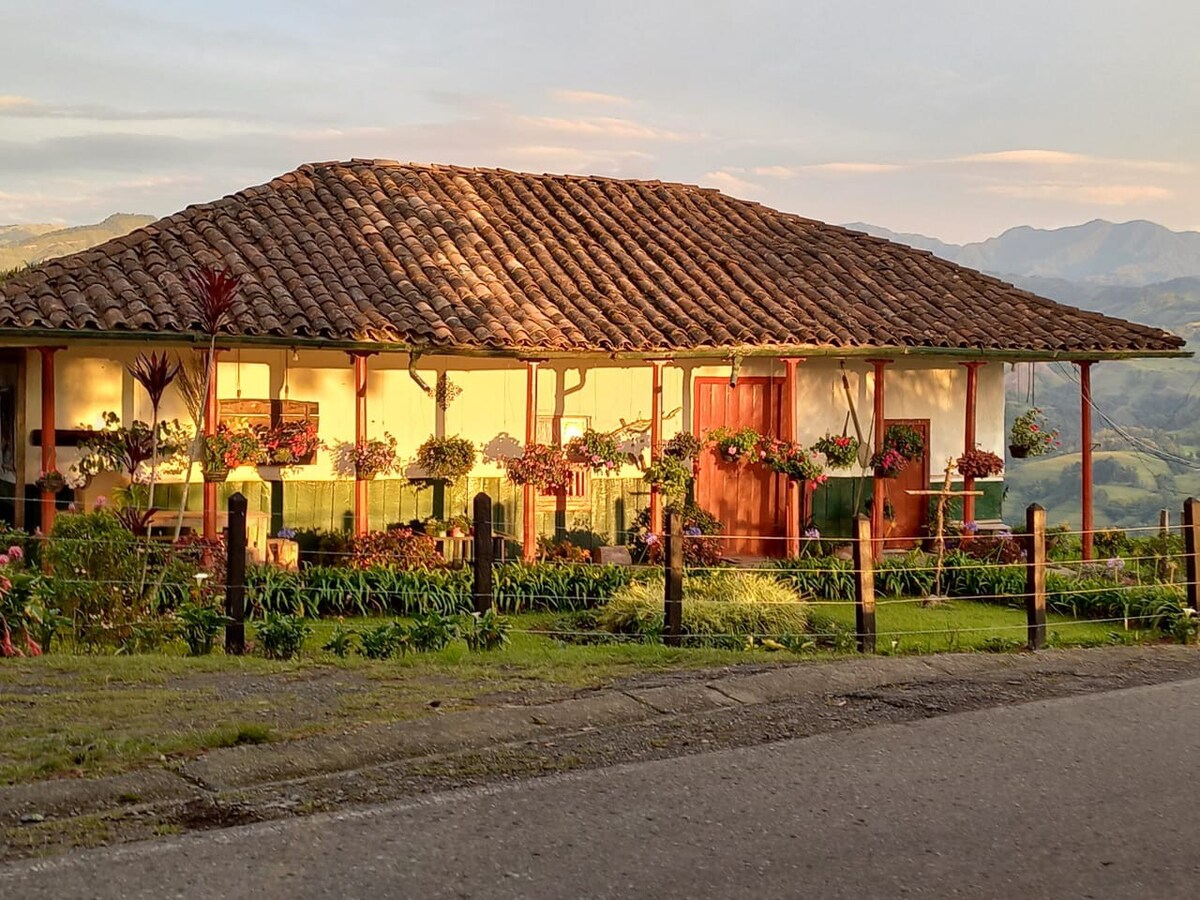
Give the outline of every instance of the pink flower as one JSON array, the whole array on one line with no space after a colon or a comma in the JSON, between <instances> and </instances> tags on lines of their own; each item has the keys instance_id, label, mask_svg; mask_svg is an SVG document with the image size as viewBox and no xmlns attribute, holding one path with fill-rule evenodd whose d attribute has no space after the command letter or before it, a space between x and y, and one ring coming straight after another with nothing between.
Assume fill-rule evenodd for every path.
<instances>
[{"instance_id":1,"label":"pink flower","mask_svg":"<svg viewBox=\"0 0 1200 900\"><path fill-rule=\"evenodd\" d=\"M7 554L11 560L19 560L23 558L23 551L21 547L16 545L13 545L8 548Z\"/></svg>"},{"instance_id":2,"label":"pink flower","mask_svg":"<svg viewBox=\"0 0 1200 900\"><path fill-rule=\"evenodd\" d=\"M105 496L101 495L95 499L95 508L97 510L106 508L108 504L108 500Z\"/></svg>"},{"instance_id":3,"label":"pink flower","mask_svg":"<svg viewBox=\"0 0 1200 900\"><path fill-rule=\"evenodd\" d=\"M7 565L11 562L10 557L5 554L0 554L0 566Z\"/></svg>"}]
</instances>

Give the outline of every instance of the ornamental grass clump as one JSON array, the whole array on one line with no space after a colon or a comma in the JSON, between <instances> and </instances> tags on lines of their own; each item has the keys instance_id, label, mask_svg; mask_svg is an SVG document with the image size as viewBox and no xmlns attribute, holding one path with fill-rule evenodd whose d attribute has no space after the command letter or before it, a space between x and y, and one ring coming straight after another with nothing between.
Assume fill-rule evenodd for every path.
<instances>
[{"instance_id":1,"label":"ornamental grass clump","mask_svg":"<svg viewBox=\"0 0 1200 900\"><path fill-rule=\"evenodd\" d=\"M737 647L745 646L747 638L803 633L809 626L809 607L796 591L774 578L759 574L729 572L689 577L684 584L682 623L686 644ZM598 628L612 633L657 637L663 632L663 589L661 580L634 583L616 592L597 615Z\"/></svg>"},{"instance_id":2,"label":"ornamental grass clump","mask_svg":"<svg viewBox=\"0 0 1200 900\"><path fill-rule=\"evenodd\" d=\"M1010 434L1010 454L1015 458L1038 457L1061 447L1058 430L1051 427L1049 421L1041 408L1032 408L1015 419Z\"/></svg>"},{"instance_id":3,"label":"ornamental grass clump","mask_svg":"<svg viewBox=\"0 0 1200 900\"><path fill-rule=\"evenodd\" d=\"M507 459L503 462L508 479L518 485L532 485L542 490L553 491L564 489L571 480L572 474L571 465L563 449L552 445L532 444L527 446L521 456Z\"/></svg>"},{"instance_id":4,"label":"ornamental grass clump","mask_svg":"<svg viewBox=\"0 0 1200 900\"><path fill-rule=\"evenodd\" d=\"M476 462L476 447L471 441L458 436L440 437L431 436L417 449L416 460L417 466L424 472L426 478L442 481L447 485L452 485L469 474Z\"/></svg>"}]
</instances>

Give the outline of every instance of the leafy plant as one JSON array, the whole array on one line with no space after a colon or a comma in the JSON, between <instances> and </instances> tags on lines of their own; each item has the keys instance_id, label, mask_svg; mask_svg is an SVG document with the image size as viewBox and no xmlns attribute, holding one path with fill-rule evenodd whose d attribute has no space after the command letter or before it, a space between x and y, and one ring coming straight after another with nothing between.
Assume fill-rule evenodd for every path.
<instances>
[{"instance_id":1,"label":"leafy plant","mask_svg":"<svg viewBox=\"0 0 1200 900\"><path fill-rule=\"evenodd\" d=\"M518 485L530 484L542 490L562 490L572 479L572 470L564 450L554 446L538 444L531 444L525 448L522 455L504 460L505 471L509 480Z\"/></svg>"},{"instance_id":2,"label":"leafy plant","mask_svg":"<svg viewBox=\"0 0 1200 900\"><path fill-rule=\"evenodd\" d=\"M747 459L753 459L753 452L762 439L761 435L753 429L748 427L735 431L723 426L709 432L707 436L708 442L715 446L721 459L726 462L737 463Z\"/></svg>"},{"instance_id":3,"label":"leafy plant","mask_svg":"<svg viewBox=\"0 0 1200 900\"><path fill-rule=\"evenodd\" d=\"M332 631L328 640L322 645L322 649L341 659L347 658L353 649L358 638L358 633L352 629L347 628L340 620Z\"/></svg>"},{"instance_id":4,"label":"leafy plant","mask_svg":"<svg viewBox=\"0 0 1200 900\"><path fill-rule=\"evenodd\" d=\"M281 420L268 427L260 426L256 428L264 452L266 464L285 466L303 464L309 462L320 445L316 422L305 420Z\"/></svg>"},{"instance_id":5,"label":"leafy plant","mask_svg":"<svg viewBox=\"0 0 1200 900\"><path fill-rule=\"evenodd\" d=\"M208 655L212 652L213 644L218 633L230 620L218 608L205 604L189 601L178 608L175 614L180 624L180 633L188 648L189 655L194 656Z\"/></svg>"},{"instance_id":6,"label":"leafy plant","mask_svg":"<svg viewBox=\"0 0 1200 900\"><path fill-rule=\"evenodd\" d=\"M256 626L255 631L264 656L269 659L288 660L299 654L305 640L312 630L311 626L301 617L279 613L268 613L262 622Z\"/></svg>"},{"instance_id":7,"label":"leafy plant","mask_svg":"<svg viewBox=\"0 0 1200 900\"><path fill-rule=\"evenodd\" d=\"M661 455L686 462L693 460L704 449L704 441L689 432L679 432L668 440L663 446Z\"/></svg>"},{"instance_id":8,"label":"leafy plant","mask_svg":"<svg viewBox=\"0 0 1200 900\"><path fill-rule=\"evenodd\" d=\"M1010 432L1010 446L1014 451L1014 455L1019 452L1026 456L1034 457L1043 455L1061 446L1058 430L1052 428L1042 409L1034 407L1015 419Z\"/></svg>"},{"instance_id":9,"label":"leafy plant","mask_svg":"<svg viewBox=\"0 0 1200 900\"><path fill-rule=\"evenodd\" d=\"M259 432L242 423L229 423L223 422L218 425L215 434L204 435L202 447L202 466L206 474L221 473L240 466L260 464L266 460L266 452Z\"/></svg>"},{"instance_id":10,"label":"leafy plant","mask_svg":"<svg viewBox=\"0 0 1200 900\"><path fill-rule=\"evenodd\" d=\"M900 424L894 424L887 427L884 433L883 445L884 449L894 450L903 456L907 461L911 462L921 457L925 449L923 436L919 431L911 426Z\"/></svg>"},{"instance_id":11,"label":"leafy plant","mask_svg":"<svg viewBox=\"0 0 1200 900\"><path fill-rule=\"evenodd\" d=\"M494 609L489 609L482 614L476 613L464 617L461 632L469 650L473 652L490 651L501 648L509 640L510 623L496 613Z\"/></svg>"},{"instance_id":12,"label":"leafy plant","mask_svg":"<svg viewBox=\"0 0 1200 900\"><path fill-rule=\"evenodd\" d=\"M384 532L372 532L354 538L350 546L350 565L356 568L365 568L384 566L401 569L432 568L445 564L430 536L415 533L409 528L395 528Z\"/></svg>"},{"instance_id":13,"label":"leafy plant","mask_svg":"<svg viewBox=\"0 0 1200 900\"><path fill-rule=\"evenodd\" d=\"M857 438L853 436L835 436L827 434L815 443L813 449L825 456L828 467L840 469L849 468L857 463L860 444Z\"/></svg>"},{"instance_id":14,"label":"leafy plant","mask_svg":"<svg viewBox=\"0 0 1200 900\"><path fill-rule=\"evenodd\" d=\"M92 475L107 471L124 474L135 481L142 477L142 466L152 461L172 469L182 468L183 457L190 443L189 434L177 419L157 421L152 425L136 419L126 427L115 412L107 411L103 413L104 427L94 430L81 426L87 432L79 444L83 455L79 465L81 472Z\"/></svg>"},{"instance_id":15,"label":"leafy plant","mask_svg":"<svg viewBox=\"0 0 1200 900\"><path fill-rule=\"evenodd\" d=\"M110 632L143 617L146 611L142 587L142 564L149 550L145 542L138 539L109 511L103 509L88 513L57 517L52 531L41 553L48 572L46 590L48 601L76 623L79 628L87 627Z\"/></svg>"},{"instance_id":16,"label":"leafy plant","mask_svg":"<svg viewBox=\"0 0 1200 900\"><path fill-rule=\"evenodd\" d=\"M596 432L589 428L580 436L571 439L567 444L565 450L570 461L588 466L595 472L608 472L619 468L624 458L613 435Z\"/></svg>"},{"instance_id":17,"label":"leafy plant","mask_svg":"<svg viewBox=\"0 0 1200 900\"><path fill-rule=\"evenodd\" d=\"M986 478L1001 474L1004 468L1004 461L996 454L976 448L966 452L956 460L956 466L960 474L966 478Z\"/></svg>"},{"instance_id":18,"label":"leafy plant","mask_svg":"<svg viewBox=\"0 0 1200 900\"><path fill-rule=\"evenodd\" d=\"M418 448L416 458L417 465L425 472L427 477L443 481L448 485L452 485L460 479L466 477L474 467L477 455L475 445L467 439L455 436L439 437L431 436Z\"/></svg>"},{"instance_id":19,"label":"leafy plant","mask_svg":"<svg viewBox=\"0 0 1200 900\"><path fill-rule=\"evenodd\" d=\"M807 450L799 442L781 440L776 438L763 438L758 446L759 458L772 470L794 480L813 481L819 484L827 480L822 466L814 454Z\"/></svg>"},{"instance_id":20,"label":"leafy plant","mask_svg":"<svg viewBox=\"0 0 1200 900\"><path fill-rule=\"evenodd\" d=\"M672 500L665 505L664 514L675 513L681 516L684 535L684 565L709 567L719 563L722 553L721 541L717 536L723 532L724 526L716 517L691 501ZM662 562L664 548L661 535L650 532L650 510L644 507L634 518L631 529L631 535L635 554L639 560L656 565Z\"/></svg>"},{"instance_id":21,"label":"leafy plant","mask_svg":"<svg viewBox=\"0 0 1200 900\"><path fill-rule=\"evenodd\" d=\"M643 475L643 480L660 491L668 497L683 497L687 492L692 481L692 467L679 457L664 454L647 467Z\"/></svg>"},{"instance_id":22,"label":"leafy plant","mask_svg":"<svg viewBox=\"0 0 1200 900\"><path fill-rule=\"evenodd\" d=\"M438 612L433 610L415 615L407 632L413 649L422 652L435 652L444 649L457 635L458 629L453 619Z\"/></svg>"},{"instance_id":23,"label":"leafy plant","mask_svg":"<svg viewBox=\"0 0 1200 900\"><path fill-rule=\"evenodd\" d=\"M566 539L555 540L541 535L538 539L537 557L540 561L573 563L577 564L590 562L591 557L590 550L578 546Z\"/></svg>"},{"instance_id":24,"label":"leafy plant","mask_svg":"<svg viewBox=\"0 0 1200 900\"><path fill-rule=\"evenodd\" d=\"M352 442L342 442L335 445L333 453L334 467L339 474L369 480L381 475L387 475L397 470L399 466L396 438L386 431L382 439L369 439L360 444Z\"/></svg>"},{"instance_id":25,"label":"leafy plant","mask_svg":"<svg viewBox=\"0 0 1200 900\"><path fill-rule=\"evenodd\" d=\"M409 632L402 624L394 621L384 623L364 629L359 635L359 653L368 659L377 660L389 659L397 653L403 653L410 644Z\"/></svg>"}]
</instances>

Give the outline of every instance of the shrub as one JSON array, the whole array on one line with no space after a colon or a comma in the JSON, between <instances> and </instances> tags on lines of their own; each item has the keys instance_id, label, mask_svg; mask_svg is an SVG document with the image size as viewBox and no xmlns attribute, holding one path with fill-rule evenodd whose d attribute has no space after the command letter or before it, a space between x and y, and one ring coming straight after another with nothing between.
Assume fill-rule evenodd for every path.
<instances>
[{"instance_id":1,"label":"shrub","mask_svg":"<svg viewBox=\"0 0 1200 900\"><path fill-rule=\"evenodd\" d=\"M386 622L363 630L359 635L359 653L368 659L381 660L390 658L398 652L403 653L409 645L409 631L399 622Z\"/></svg>"},{"instance_id":2,"label":"shrub","mask_svg":"<svg viewBox=\"0 0 1200 900\"><path fill-rule=\"evenodd\" d=\"M414 533L411 528L403 527L380 532L373 532L356 537L351 542L350 566L361 569L381 566L402 569L432 568L443 564L443 559L437 551L434 541L428 536Z\"/></svg>"},{"instance_id":3,"label":"shrub","mask_svg":"<svg viewBox=\"0 0 1200 900\"><path fill-rule=\"evenodd\" d=\"M46 586L49 602L82 627L104 631L118 630L143 616L142 575L148 547L124 528L115 516L104 509L92 513L59 516L43 549L44 557L50 571Z\"/></svg>"},{"instance_id":4,"label":"shrub","mask_svg":"<svg viewBox=\"0 0 1200 900\"><path fill-rule=\"evenodd\" d=\"M494 609L489 609L482 614L477 613L464 617L461 632L469 650L473 652L488 651L498 649L506 644L509 638L510 623L496 613Z\"/></svg>"},{"instance_id":5,"label":"shrub","mask_svg":"<svg viewBox=\"0 0 1200 900\"><path fill-rule=\"evenodd\" d=\"M422 652L435 652L443 649L458 635L458 628L452 619L434 610L416 615L408 630L408 636L414 650Z\"/></svg>"},{"instance_id":6,"label":"shrub","mask_svg":"<svg viewBox=\"0 0 1200 900\"><path fill-rule=\"evenodd\" d=\"M648 466L643 475L643 479L646 483L659 490L668 497L683 497L687 492L692 480L692 469L689 462L674 456L664 454Z\"/></svg>"},{"instance_id":7,"label":"shrub","mask_svg":"<svg viewBox=\"0 0 1200 900\"><path fill-rule=\"evenodd\" d=\"M261 623L257 625L255 631L264 656L269 659L288 660L299 654L305 640L312 630L311 626L301 617L269 612Z\"/></svg>"},{"instance_id":8,"label":"shrub","mask_svg":"<svg viewBox=\"0 0 1200 900\"><path fill-rule=\"evenodd\" d=\"M194 656L208 655L212 652L214 640L221 629L229 620L222 612L215 607L192 602L188 602L180 606L175 614L180 624L180 633L188 648L189 655Z\"/></svg>"},{"instance_id":9,"label":"shrub","mask_svg":"<svg viewBox=\"0 0 1200 900\"><path fill-rule=\"evenodd\" d=\"M576 545L569 540L565 539L554 540L546 537L538 537L538 559L544 561L574 563L586 563L590 561L591 555L590 551Z\"/></svg>"},{"instance_id":10,"label":"shrub","mask_svg":"<svg viewBox=\"0 0 1200 900\"><path fill-rule=\"evenodd\" d=\"M684 546L684 561L686 566L711 567L719 563L722 555L721 542L716 536L722 533L724 526L716 517L690 500L676 500L667 504L664 510L664 520L667 513L682 514L682 527L685 535ZM661 536L650 533L650 510L644 507L633 519L631 531L634 553L638 560L653 565L661 565L663 560L663 547Z\"/></svg>"},{"instance_id":11,"label":"shrub","mask_svg":"<svg viewBox=\"0 0 1200 900\"><path fill-rule=\"evenodd\" d=\"M683 629L689 643L740 646L742 638L803 633L808 625L808 606L795 591L773 578L757 574L736 574L731 572L691 577L685 581L682 616ZM639 582L622 589L601 609L597 617L598 626L613 633L658 636L663 630L663 587L661 582Z\"/></svg>"},{"instance_id":12,"label":"shrub","mask_svg":"<svg viewBox=\"0 0 1200 900\"><path fill-rule=\"evenodd\" d=\"M354 647L358 634L352 629L347 628L340 621L334 628L328 641L322 645L322 649L333 654L340 659L345 659Z\"/></svg>"}]
</instances>

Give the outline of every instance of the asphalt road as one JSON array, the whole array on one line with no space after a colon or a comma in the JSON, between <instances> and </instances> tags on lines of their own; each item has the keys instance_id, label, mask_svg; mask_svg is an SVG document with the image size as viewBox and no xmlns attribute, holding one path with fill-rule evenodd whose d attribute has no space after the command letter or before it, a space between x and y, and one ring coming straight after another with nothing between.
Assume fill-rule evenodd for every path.
<instances>
[{"instance_id":1,"label":"asphalt road","mask_svg":"<svg viewBox=\"0 0 1200 900\"><path fill-rule=\"evenodd\" d=\"M418 802L268 823L98 851L0 870L0 896L130 898L202 897L471 898L783 898L816 897L1193 898L1200 889L1200 802L1196 762L1200 744L1200 679L993 709L773 744L443 794Z\"/></svg>"}]
</instances>

